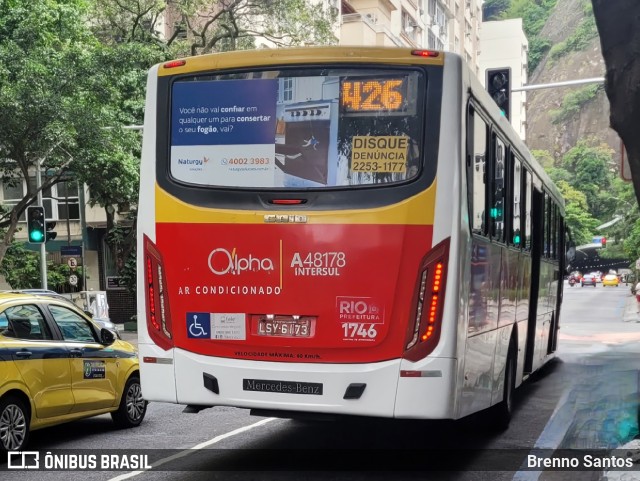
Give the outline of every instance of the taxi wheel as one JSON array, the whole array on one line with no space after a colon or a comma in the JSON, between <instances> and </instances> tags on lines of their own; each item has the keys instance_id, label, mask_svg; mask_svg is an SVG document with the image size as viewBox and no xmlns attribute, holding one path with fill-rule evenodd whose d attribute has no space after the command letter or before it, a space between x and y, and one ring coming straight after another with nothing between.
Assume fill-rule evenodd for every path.
<instances>
[{"instance_id":1,"label":"taxi wheel","mask_svg":"<svg viewBox=\"0 0 640 481\"><path fill-rule=\"evenodd\" d=\"M147 403L142 396L140 380L136 375L130 377L125 385L119 407L117 411L111 413L113 420L118 427L125 428L135 427L141 424L145 416L147 407Z\"/></svg>"},{"instance_id":2,"label":"taxi wheel","mask_svg":"<svg viewBox=\"0 0 640 481\"><path fill-rule=\"evenodd\" d=\"M23 403L19 398L12 396L8 396L0 400L0 452L7 451L17 451L22 450L26 447L29 437L29 414Z\"/></svg>"}]
</instances>

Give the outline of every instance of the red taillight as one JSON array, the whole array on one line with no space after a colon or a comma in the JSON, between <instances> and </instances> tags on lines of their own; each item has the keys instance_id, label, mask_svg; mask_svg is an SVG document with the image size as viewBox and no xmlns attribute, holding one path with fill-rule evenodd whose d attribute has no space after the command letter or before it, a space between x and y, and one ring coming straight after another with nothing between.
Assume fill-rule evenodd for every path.
<instances>
[{"instance_id":1,"label":"red taillight","mask_svg":"<svg viewBox=\"0 0 640 481\"><path fill-rule=\"evenodd\" d=\"M438 57L441 53L437 51L427 50L411 50L411 55L423 57Z\"/></svg>"},{"instance_id":2,"label":"red taillight","mask_svg":"<svg viewBox=\"0 0 640 481\"><path fill-rule=\"evenodd\" d=\"M285 205L296 205L305 203L306 201L302 199L274 199L270 201L272 204Z\"/></svg>"},{"instance_id":3,"label":"red taillight","mask_svg":"<svg viewBox=\"0 0 640 481\"><path fill-rule=\"evenodd\" d=\"M173 60L175 61L171 61L164 64L163 65L164 68L174 68L178 67L183 66L186 64L186 60Z\"/></svg>"},{"instance_id":4,"label":"red taillight","mask_svg":"<svg viewBox=\"0 0 640 481\"><path fill-rule=\"evenodd\" d=\"M146 235L144 241L145 269L146 292L147 296L146 302L147 324L149 334L153 341L160 347L166 350L173 347L172 330L172 326L169 307L168 295L164 273L162 258L158 250Z\"/></svg>"},{"instance_id":5,"label":"red taillight","mask_svg":"<svg viewBox=\"0 0 640 481\"><path fill-rule=\"evenodd\" d=\"M148 315L148 319L156 330L160 330L160 326L157 321L155 301L155 297L156 291L154 286L153 269L153 264L150 256L147 256L146 259L147 289Z\"/></svg>"},{"instance_id":6,"label":"red taillight","mask_svg":"<svg viewBox=\"0 0 640 481\"><path fill-rule=\"evenodd\" d=\"M413 361L421 360L434 349L439 339L445 290L446 272L450 240L446 239L435 247L426 255L421 264L419 276L414 297L414 307L408 332L404 358Z\"/></svg>"}]
</instances>

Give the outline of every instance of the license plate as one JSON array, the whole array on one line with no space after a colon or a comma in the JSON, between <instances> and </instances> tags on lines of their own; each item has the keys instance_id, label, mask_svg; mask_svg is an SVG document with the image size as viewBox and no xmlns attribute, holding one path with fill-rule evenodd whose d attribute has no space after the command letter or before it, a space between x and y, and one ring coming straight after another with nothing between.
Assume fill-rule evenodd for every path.
<instances>
[{"instance_id":1,"label":"license plate","mask_svg":"<svg viewBox=\"0 0 640 481\"><path fill-rule=\"evenodd\" d=\"M323 383L317 383L290 381L269 380L249 379L243 379L243 390L246 391L269 392L274 393L295 394L316 395L323 395Z\"/></svg>"},{"instance_id":2,"label":"license plate","mask_svg":"<svg viewBox=\"0 0 640 481\"><path fill-rule=\"evenodd\" d=\"M296 337L310 337L311 333L311 323L310 319L299 319L295 320L291 319L283 320L262 318L258 321L258 335L265 336Z\"/></svg>"}]
</instances>

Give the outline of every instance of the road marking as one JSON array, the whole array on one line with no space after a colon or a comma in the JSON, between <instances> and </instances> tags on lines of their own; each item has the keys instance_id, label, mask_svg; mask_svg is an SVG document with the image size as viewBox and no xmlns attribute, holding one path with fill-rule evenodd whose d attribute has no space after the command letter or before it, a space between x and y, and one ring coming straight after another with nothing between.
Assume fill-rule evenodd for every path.
<instances>
[{"instance_id":1,"label":"road marking","mask_svg":"<svg viewBox=\"0 0 640 481\"><path fill-rule=\"evenodd\" d=\"M215 437L210 440L206 441L195 446L168 457L153 462L153 470L157 467L192 454L196 451L217 443L225 439L264 425L278 418L267 418L258 422ZM128 479L148 471L150 470L138 470L111 478L107 481L120 481Z\"/></svg>"},{"instance_id":2,"label":"road marking","mask_svg":"<svg viewBox=\"0 0 640 481\"><path fill-rule=\"evenodd\" d=\"M557 404L555 409L545 427L536 442L533 448L530 452L542 457L539 450L548 450L552 453L560 445L570 426L575 413L575 405L569 401L569 397L571 389L567 389L562 395ZM537 481L543 471L539 471L519 470L515 474L511 481ZM520 468L526 468L526 460Z\"/></svg>"}]
</instances>

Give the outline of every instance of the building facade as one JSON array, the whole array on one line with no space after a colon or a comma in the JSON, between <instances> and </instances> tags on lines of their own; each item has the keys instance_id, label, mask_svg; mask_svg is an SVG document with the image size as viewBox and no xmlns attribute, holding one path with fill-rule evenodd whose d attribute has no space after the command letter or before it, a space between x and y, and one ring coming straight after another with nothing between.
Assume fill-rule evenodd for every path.
<instances>
[{"instance_id":1,"label":"building facade","mask_svg":"<svg viewBox=\"0 0 640 481\"><path fill-rule=\"evenodd\" d=\"M340 45L394 46L432 49L452 51L462 56L476 74L480 73L479 66L481 8L479 0L343 0L341 4Z\"/></svg>"}]
</instances>

